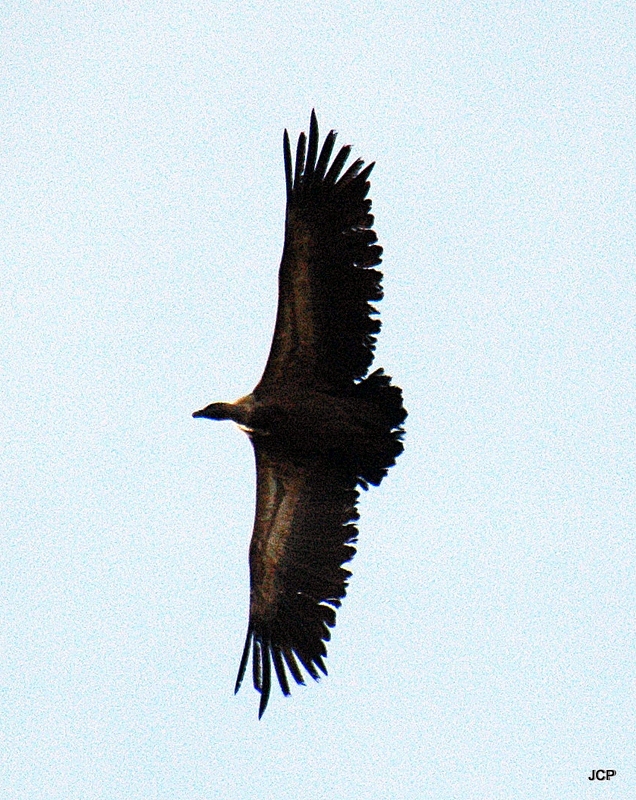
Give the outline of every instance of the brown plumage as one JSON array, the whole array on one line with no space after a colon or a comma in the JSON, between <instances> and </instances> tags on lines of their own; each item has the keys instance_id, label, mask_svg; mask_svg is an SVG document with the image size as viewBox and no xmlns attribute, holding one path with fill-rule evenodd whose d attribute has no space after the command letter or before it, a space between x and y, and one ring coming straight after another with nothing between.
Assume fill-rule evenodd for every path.
<instances>
[{"instance_id":1,"label":"brown plumage","mask_svg":"<svg viewBox=\"0 0 636 800\"><path fill-rule=\"evenodd\" d=\"M235 688L238 692L252 651L254 687L261 693L259 717L264 713L270 695L272 664L284 695L289 695L289 673L299 685L304 682L301 666L316 680L327 671L323 660L331 630L351 573L342 567L355 554L358 486L378 485L403 449L401 425L406 417L401 392L380 369L365 377L371 363L380 322L371 303L382 299L381 273L373 268L380 263L382 248L376 244L368 181L373 164L364 167L358 159L341 175L351 147L343 147L329 166L336 136L331 130L318 156L318 125L312 111L309 140L301 132L293 168L287 130L284 135L287 200L285 243L279 275L279 299L273 342L263 377L251 394L233 403L213 403L192 416L233 420L245 429L254 447L257 473L257 496L254 528L250 549L250 610L247 637Z\"/></svg>"}]
</instances>

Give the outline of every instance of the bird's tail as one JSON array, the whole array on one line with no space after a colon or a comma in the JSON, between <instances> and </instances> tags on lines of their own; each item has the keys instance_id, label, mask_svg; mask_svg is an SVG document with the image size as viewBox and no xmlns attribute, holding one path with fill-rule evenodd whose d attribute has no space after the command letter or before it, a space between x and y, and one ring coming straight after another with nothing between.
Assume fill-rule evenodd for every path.
<instances>
[{"instance_id":1,"label":"bird's tail","mask_svg":"<svg viewBox=\"0 0 636 800\"><path fill-rule=\"evenodd\" d=\"M378 485L404 448L402 441L404 431L401 426L408 415L403 405L402 392L398 386L391 385L391 378L379 368L355 386L355 395L370 405L367 429L368 433L363 451L359 455L358 469L359 483L364 489L368 488L368 484Z\"/></svg>"}]
</instances>

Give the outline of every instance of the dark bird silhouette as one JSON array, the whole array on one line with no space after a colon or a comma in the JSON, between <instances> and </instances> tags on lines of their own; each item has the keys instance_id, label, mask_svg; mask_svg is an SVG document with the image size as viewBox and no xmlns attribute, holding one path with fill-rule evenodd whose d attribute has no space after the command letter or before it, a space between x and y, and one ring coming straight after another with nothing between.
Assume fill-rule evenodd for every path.
<instances>
[{"instance_id":1,"label":"dark bird silhouette","mask_svg":"<svg viewBox=\"0 0 636 800\"><path fill-rule=\"evenodd\" d=\"M318 156L319 135L316 117L312 111L308 143L304 132L299 136L294 166L287 131L283 134L287 197L285 240L279 275L279 298L273 342L263 376L253 392L233 403L213 403L192 416L234 421L247 432L256 454L257 492L254 529L250 547L250 606L248 630L235 688L240 689L251 650L254 687L261 693L259 719L265 710L270 696L272 664L284 695L290 695L288 671L298 684L305 684L300 664L314 680L327 671L324 662L327 643L351 573L341 566L355 555L358 486L378 485L403 449L401 425L406 417L401 391L380 368L366 377L381 324L371 303L382 299L381 274L377 269L382 251L372 227L371 201L366 199L372 165L358 159L341 175L351 148L345 145L330 163L337 133L330 131Z\"/></svg>"}]
</instances>

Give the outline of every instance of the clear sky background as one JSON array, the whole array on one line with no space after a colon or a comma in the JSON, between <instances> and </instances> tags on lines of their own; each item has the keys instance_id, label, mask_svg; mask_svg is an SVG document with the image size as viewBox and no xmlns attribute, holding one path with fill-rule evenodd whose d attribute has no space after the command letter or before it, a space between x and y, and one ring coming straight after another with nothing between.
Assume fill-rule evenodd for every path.
<instances>
[{"instance_id":1,"label":"clear sky background","mask_svg":"<svg viewBox=\"0 0 636 800\"><path fill-rule=\"evenodd\" d=\"M635 234L636 10L626 2L193 2L19 2L0 6L0 240L0 429L0 796L5 800L207 800L214 798L568 800L636 797L634 688L635 367ZM314 106L323 135L333 126L365 161L376 160L371 193L384 260L383 329L375 360L402 385L409 414L405 452L381 487L362 497L359 550L329 650L329 677L283 698L276 688L262 722L249 680L236 698L232 693L248 620L248 546L254 507L254 468L250 442L235 426L190 418L195 408L247 394L261 375L273 330L284 215L283 129L306 130ZM593 769L616 769L611 785L587 781Z\"/></svg>"}]
</instances>

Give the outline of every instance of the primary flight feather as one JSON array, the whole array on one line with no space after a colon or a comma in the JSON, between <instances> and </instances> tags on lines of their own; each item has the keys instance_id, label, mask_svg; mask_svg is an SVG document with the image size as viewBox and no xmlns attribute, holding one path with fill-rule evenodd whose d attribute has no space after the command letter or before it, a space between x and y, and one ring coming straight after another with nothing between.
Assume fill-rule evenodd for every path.
<instances>
[{"instance_id":1,"label":"primary flight feather","mask_svg":"<svg viewBox=\"0 0 636 800\"><path fill-rule=\"evenodd\" d=\"M254 687L261 693L259 718L269 702L273 667L283 694L289 695L289 674L299 685L304 683L302 668L317 681L320 671L325 673L326 644L351 573L342 567L355 554L358 486L378 485L403 449L401 424L406 417L401 391L380 369L367 376L380 323L372 303L382 299L381 274L377 269L382 251L373 228L368 177L373 167L358 159L341 175L351 147L343 146L330 164L336 133L329 132L318 155L319 134L315 112L311 115L309 139L301 132L293 165L288 134L284 132L284 154L287 194L285 241L279 276L279 298L273 342L263 376L251 394L233 403L213 403L192 416L233 420L247 432L255 451L257 482L255 522L250 549L250 605L248 631L234 691L239 690L251 654Z\"/></svg>"}]
</instances>

